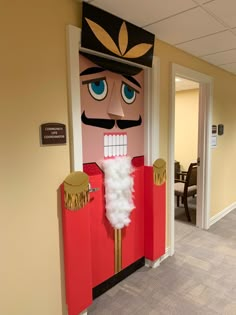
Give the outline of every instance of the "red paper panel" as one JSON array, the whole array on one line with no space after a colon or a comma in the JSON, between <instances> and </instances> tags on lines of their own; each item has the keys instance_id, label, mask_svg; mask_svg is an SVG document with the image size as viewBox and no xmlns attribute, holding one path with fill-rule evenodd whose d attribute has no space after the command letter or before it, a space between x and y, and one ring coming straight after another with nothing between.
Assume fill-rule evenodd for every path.
<instances>
[{"instance_id":1,"label":"red paper panel","mask_svg":"<svg viewBox=\"0 0 236 315\"><path fill-rule=\"evenodd\" d=\"M106 217L105 212L104 187L103 183L104 179L103 175L98 175L94 176L90 176L89 179L92 188L98 188L98 191L89 194L91 200L90 204L91 240L92 262L92 282L93 288L109 278L114 275L114 231Z\"/></svg>"},{"instance_id":2,"label":"red paper panel","mask_svg":"<svg viewBox=\"0 0 236 315\"><path fill-rule=\"evenodd\" d=\"M153 210L153 171L152 167L146 167L145 165L144 172L144 178L145 186L144 193L145 213L145 257L151 260L153 260L153 256L154 240L153 238L154 234L154 230L153 219L154 215Z\"/></svg>"},{"instance_id":3,"label":"red paper panel","mask_svg":"<svg viewBox=\"0 0 236 315\"><path fill-rule=\"evenodd\" d=\"M139 157L134 157L132 160L132 165L137 168L143 166L144 166L144 156L137 156Z\"/></svg>"},{"instance_id":4,"label":"red paper panel","mask_svg":"<svg viewBox=\"0 0 236 315\"><path fill-rule=\"evenodd\" d=\"M144 174L144 168L139 166L134 172L134 198L135 208L132 212L130 218L131 218L131 222L128 227L124 228L122 231L122 269L123 269L133 263L137 260L144 256L144 206L143 208L144 202L144 188L143 184Z\"/></svg>"},{"instance_id":5,"label":"red paper panel","mask_svg":"<svg viewBox=\"0 0 236 315\"><path fill-rule=\"evenodd\" d=\"M165 239L166 217L166 183L161 184L160 186L154 185L153 194L154 194L153 203L153 207L155 214L153 219L154 231L154 260L160 257L165 254Z\"/></svg>"},{"instance_id":6,"label":"red paper panel","mask_svg":"<svg viewBox=\"0 0 236 315\"><path fill-rule=\"evenodd\" d=\"M89 221L90 214L89 213L89 209L90 205L88 204L83 208L77 211L69 211L64 206L64 185L61 186L62 206L63 232L65 274L66 292L66 300L68 307L68 315L77 315L89 306L92 302L92 289L91 266L90 230Z\"/></svg>"},{"instance_id":7,"label":"red paper panel","mask_svg":"<svg viewBox=\"0 0 236 315\"><path fill-rule=\"evenodd\" d=\"M166 215L166 185L165 183L160 186L154 185L153 180L153 167L145 167L144 183L145 191L145 198L144 196L145 204L145 257L153 261L165 254L165 237Z\"/></svg>"},{"instance_id":8,"label":"red paper panel","mask_svg":"<svg viewBox=\"0 0 236 315\"><path fill-rule=\"evenodd\" d=\"M92 302L92 288L100 284L114 275L114 230L106 218L105 211L104 188L103 184L104 180L103 174L91 175L89 179L92 188L98 188L98 191L90 193L90 202L83 209L73 212L64 208L64 197L63 184L61 188L62 198L63 227L66 293L66 297L69 315L76 315L88 307ZM134 173L134 200L136 208L132 212L130 225L122 230L122 268L125 268L145 255L145 257L151 260L156 260L165 253L165 213L166 209L165 200L165 195L166 185L157 186L153 184L153 167L137 167Z\"/></svg>"}]
</instances>

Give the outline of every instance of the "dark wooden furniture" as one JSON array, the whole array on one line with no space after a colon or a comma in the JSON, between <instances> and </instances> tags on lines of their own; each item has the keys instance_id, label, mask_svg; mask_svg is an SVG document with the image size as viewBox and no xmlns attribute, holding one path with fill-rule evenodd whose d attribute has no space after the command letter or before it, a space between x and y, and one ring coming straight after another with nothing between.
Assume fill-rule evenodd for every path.
<instances>
[{"instance_id":1,"label":"dark wooden furniture","mask_svg":"<svg viewBox=\"0 0 236 315\"><path fill-rule=\"evenodd\" d=\"M175 170L175 181L178 179L180 179L180 174L179 176L180 170L180 163L177 161L175 161L175 165L174 168L175 166L174 172Z\"/></svg>"},{"instance_id":2,"label":"dark wooden furniture","mask_svg":"<svg viewBox=\"0 0 236 315\"><path fill-rule=\"evenodd\" d=\"M176 179L176 181L174 185L175 191L175 195L177 198L177 205L179 208L179 200L181 196L181 198L184 205L186 215L189 222L191 222L191 218L189 213L188 202L188 197L197 195L197 163L191 163L189 167L187 172L179 172L180 178L182 179Z\"/></svg>"}]
</instances>

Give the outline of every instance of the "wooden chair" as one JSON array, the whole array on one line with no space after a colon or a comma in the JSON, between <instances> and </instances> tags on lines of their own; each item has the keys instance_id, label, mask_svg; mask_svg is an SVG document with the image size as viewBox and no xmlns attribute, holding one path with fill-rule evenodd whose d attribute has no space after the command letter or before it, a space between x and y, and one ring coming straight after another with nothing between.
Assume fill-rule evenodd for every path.
<instances>
[{"instance_id":1,"label":"wooden chair","mask_svg":"<svg viewBox=\"0 0 236 315\"><path fill-rule=\"evenodd\" d=\"M174 187L175 191L175 195L177 198L177 205L179 208L179 202L180 196L182 201L184 205L186 215L189 222L191 222L191 219L188 206L188 197L192 196L194 197L197 193L197 163L190 163L189 167L187 172L180 172L179 174L181 179L176 179L175 182Z\"/></svg>"}]
</instances>

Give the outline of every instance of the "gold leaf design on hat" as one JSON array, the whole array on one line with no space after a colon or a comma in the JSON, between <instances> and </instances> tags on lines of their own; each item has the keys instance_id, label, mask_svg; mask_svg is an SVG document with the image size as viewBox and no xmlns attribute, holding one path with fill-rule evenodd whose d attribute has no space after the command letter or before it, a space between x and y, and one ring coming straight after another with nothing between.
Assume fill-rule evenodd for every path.
<instances>
[{"instance_id":1,"label":"gold leaf design on hat","mask_svg":"<svg viewBox=\"0 0 236 315\"><path fill-rule=\"evenodd\" d=\"M127 23L123 22L120 29L119 36L119 46L121 54L124 55L127 49L128 43L128 33L127 29L126 24Z\"/></svg>"},{"instance_id":2,"label":"gold leaf design on hat","mask_svg":"<svg viewBox=\"0 0 236 315\"><path fill-rule=\"evenodd\" d=\"M118 42L119 46L118 48L116 44L106 30L98 24L87 18L85 18L90 28L94 34L101 44L114 54L124 58L138 58L142 56L148 52L152 47L154 45L146 43L143 43L136 45L130 49L127 53L125 53L127 49L128 45L128 32L126 24L123 20L123 22L120 28Z\"/></svg>"},{"instance_id":3,"label":"gold leaf design on hat","mask_svg":"<svg viewBox=\"0 0 236 315\"><path fill-rule=\"evenodd\" d=\"M89 26L94 34L101 43L109 50L115 54L121 56L121 54L117 46L109 34L99 25L91 20L87 18L85 18Z\"/></svg>"},{"instance_id":4,"label":"gold leaf design on hat","mask_svg":"<svg viewBox=\"0 0 236 315\"><path fill-rule=\"evenodd\" d=\"M152 46L151 44L143 43L141 44L139 44L131 48L124 56L126 58L137 58L142 56L150 50Z\"/></svg>"}]
</instances>

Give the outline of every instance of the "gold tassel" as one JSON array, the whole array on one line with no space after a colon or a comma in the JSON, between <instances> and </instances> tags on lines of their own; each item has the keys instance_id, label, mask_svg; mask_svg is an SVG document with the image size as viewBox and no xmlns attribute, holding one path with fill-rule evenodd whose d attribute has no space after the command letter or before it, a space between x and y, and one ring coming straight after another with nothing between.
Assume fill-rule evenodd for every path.
<instances>
[{"instance_id":1,"label":"gold tassel","mask_svg":"<svg viewBox=\"0 0 236 315\"><path fill-rule=\"evenodd\" d=\"M67 176L65 180L64 181L64 194L65 206L68 210L75 211L80 209L84 207L89 201L89 182L88 175L82 172L78 171L79 172L74 172Z\"/></svg>"},{"instance_id":2,"label":"gold tassel","mask_svg":"<svg viewBox=\"0 0 236 315\"><path fill-rule=\"evenodd\" d=\"M158 186L162 185L166 180L166 164L165 160L161 159L158 159L154 162L153 167L153 174L154 184Z\"/></svg>"},{"instance_id":3,"label":"gold tassel","mask_svg":"<svg viewBox=\"0 0 236 315\"><path fill-rule=\"evenodd\" d=\"M122 230L120 229L114 229L115 248L115 274L121 271L122 269Z\"/></svg>"}]
</instances>

